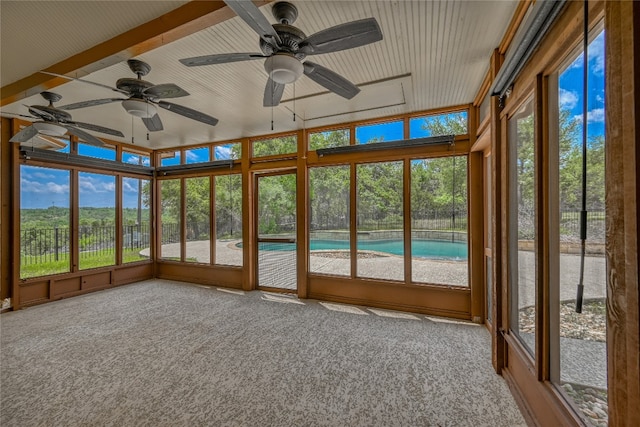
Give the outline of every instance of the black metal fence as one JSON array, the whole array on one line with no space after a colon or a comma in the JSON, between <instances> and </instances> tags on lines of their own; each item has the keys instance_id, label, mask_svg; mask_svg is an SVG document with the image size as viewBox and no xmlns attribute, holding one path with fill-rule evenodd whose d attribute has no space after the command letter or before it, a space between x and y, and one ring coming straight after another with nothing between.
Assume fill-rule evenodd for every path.
<instances>
[{"instance_id":1,"label":"black metal fence","mask_svg":"<svg viewBox=\"0 0 640 427\"><path fill-rule=\"evenodd\" d=\"M29 265L68 260L70 255L70 240L71 236L69 227L57 227L53 228L39 228L21 229L20 234L21 265ZM78 230L78 245L80 253L92 256L113 253L115 249L116 235L116 226L81 226ZM150 228L148 224L140 225L127 225L123 227L122 249L142 249L149 246L150 240Z\"/></svg>"},{"instance_id":2,"label":"black metal fence","mask_svg":"<svg viewBox=\"0 0 640 427\"><path fill-rule=\"evenodd\" d=\"M68 227L38 228L21 229L20 236L21 265L26 265L68 260L70 248L70 231ZM414 217L411 221L413 229L444 231L457 230L466 230L468 222L466 210L458 210L453 213L449 210L433 210L420 213L420 217ZM78 231L79 241L79 249L81 253L96 255L111 253L115 250L116 234L116 226L81 226ZM143 249L150 245L150 228L148 224L123 226L122 249ZM400 215L383 218L363 214L358 216L358 230L391 230L403 228L403 221ZM563 241L571 241L579 239L580 225L580 211L562 211L560 217L560 236ZM605 211L588 211L587 216L587 224L588 240L598 242L604 242L605 230ZM242 231L240 218L220 218L216 226L218 234L227 238L240 236ZM187 240L199 240L211 238L211 232L208 222L187 223ZM162 223L162 244L177 243L181 241L181 226L177 223ZM321 224L312 222L311 231L338 229L343 229L346 218L339 218L334 221L325 220Z\"/></svg>"}]
</instances>

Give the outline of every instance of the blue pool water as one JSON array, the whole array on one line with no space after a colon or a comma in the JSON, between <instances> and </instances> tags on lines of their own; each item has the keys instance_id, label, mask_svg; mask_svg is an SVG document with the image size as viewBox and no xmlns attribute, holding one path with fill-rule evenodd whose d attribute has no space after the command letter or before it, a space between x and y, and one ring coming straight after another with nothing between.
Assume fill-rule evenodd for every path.
<instances>
[{"instance_id":1,"label":"blue pool water","mask_svg":"<svg viewBox=\"0 0 640 427\"><path fill-rule=\"evenodd\" d=\"M412 242L412 256L422 258L457 260L467 260L468 254L467 244L463 242L457 242L413 239ZM362 240L358 242L358 250L366 250L399 255L404 255L404 242L400 240ZM349 242L342 240L310 240L310 250L349 250ZM259 250L294 250L294 244L292 243L259 243Z\"/></svg>"}]
</instances>

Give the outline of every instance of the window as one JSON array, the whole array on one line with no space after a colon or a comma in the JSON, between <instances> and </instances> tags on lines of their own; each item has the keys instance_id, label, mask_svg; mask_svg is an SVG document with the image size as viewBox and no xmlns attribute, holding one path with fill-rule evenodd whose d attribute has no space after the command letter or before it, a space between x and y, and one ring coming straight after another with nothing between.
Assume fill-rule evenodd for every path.
<instances>
[{"instance_id":1,"label":"window","mask_svg":"<svg viewBox=\"0 0 640 427\"><path fill-rule=\"evenodd\" d=\"M350 143L350 133L349 129L338 129L334 130L312 133L309 136L309 149L311 151L324 148L330 148L344 146L348 146Z\"/></svg>"},{"instance_id":2,"label":"window","mask_svg":"<svg viewBox=\"0 0 640 427\"><path fill-rule=\"evenodd\" d=\"M84 156L97 158L105 160L109 160L116 161L116 152L115 148L106 146L102 147L98 147L91 145L82 143L78 143L78 154Z\"/></svg>"},{"instance_id":3,"label":"window","mask_svg":"<svg viewBox=\"0 0 640 427\"><path fill-rule=\"evenodd\" d=\"M122 182L122 219L123 223L122 230L122 262L126 263L149 259L150 255L150 239L151 233L150 224L151 206L150 202L151 190L151 182L146 179L140 179L127 177L123 177Z\"/></svg>"},{"instance_id":4,"label":"window","mask_svg":"<svg viewBox=\"0 0 640 427\"><path fill-rule=\"evenodd\" d=\"M582 120L582 109L585 102L583 91L583 72L585 66L582 53L560 70L557 76L557 112L555 134L550 140L558 142L551 147L555 152L555 203L550 204L556 207L554 229L558 267L552 281L552 290L557 296L557 302L551 308L558 329L553 331L554 341L552 356L556 370L551 377L565 393L566 397L578 408L585 421L591 425L600 425L607 420L606 287L605 240L604 87L604 33L602 32L589 44L587 101L588 117L586 125ZM585 125L587 130L586 169L586 238L583 279L580 278L581 251L580 220L582 205L582 184L583 162L582 132ZM584 283L583 306L580 314L576 312L576 299L577 283Z\"/></svg>"},{"instance_id":5,"label":"window","mask_svg":"<svg viewBox=\"0 0 640 427\"><path fill-rule=\"evenodd\" d=\"M210 263L210 239L211 235L210 224L210 178L208 177L185 178L186 230L186 256L185 261L189 262L206 263Z\"/></svg>"},{"instance_id":6,"label":"window","mask_svg":"<svg viewBox=\"0 0 640 427\"><path fill-rule=\"evenodd\" d=\"M181 151L174 151L172 152L164 152L160 153L160 166L172 166L181 164Z\"/></svg>"},{"instance_id":7,"label":"window","mask_svg":"<svg viewBox=\"0 0 640 427\"><path fill-rule=\"evenodd\" d=\"M213 146L214 154L214 160L226 160L233 159L233 160L241 158L241 143L230 143L226 144L222 144Z\"/></svg>"},{"instance_id":8,"label":"window","mask_svg":"<svg viewBox=\"0 0 640 427\"><path fill-rule=\"evenodd\" d=\"M350 263L351 256L350 251L350 166L317 167L309 170L309 177L310 221L309 225L310 237L310 272L317 273L350 276L351 272Z\"/></svg>"},{"instance_id":9,"label":"window","mask_svg":"<svg viewBox=\"0 0 640 427\"><path fill-rule=\"evenodd\" d=\"M161 242L160 255L162 259L181 261L181 255L182 226L181 217L181 179L160 180L160 196L161 216L160 220L161 236Z\"/></svg>"},{"instance_id":10,"label":"window","mask_svg":"<svg viewBox=\"0 0 640 427\"><path fill-rule=\"evenodd\" d=\"M417 138L448 135L463 135L468 134L467 111L461 111L437 115L432 115L417 117L410 119L410 138Z\"/></svg>"},{"instance_id":11,"label":"window","mask_svg":"<svg viewBox=\"0 0 640 427\"><path fill-rule=\"evenodd\" d=\"M116 228L115 189L115 176L94 173L78 172L79 190L78 236L79 264L80 270L115 265Z\"/></svg>"},{"instance_id":12,"label":"window","mask_svg":"<svg viewBox=\"0 0 640 427\"><path fill-rule=\"evenodd\" d=\"M70 272L70 172L66 170L20 165L20 279Z\"/></svg>"},{"instance_id":13,"label":"window","mask_svg":"<svg viewBox=\"0 0 640 427\"><path fill-rule=\"evenodd\" d=\"M382 163L360 164L356 166L357 224L357 248L358 252L357 275L363 277L404 281L404 250L403 217L403 162L380 162Z\"/></svg>"},{"instance_id":14,"label":"window","mask_svg":"<svg viewBox=\"0 0 640 427\"><path fill-rule=\"evenodd\" d=\"M288 154L293 153L297 153L297 137L293 135L275 138L252 141L253 151L253 156L256 157L271 156Z\"/></svg>"},{"instance_id":15,"label":"window","mask_svg":"<svg viewBox=\"0 0 640 427\"><path fill-rule=\"evenodd\" d=\"M509 171L509 266L510 274L511 314L510 327L521 340L529 352L534 355L535 344L536 294L536 264L537 254L535 250L536 245L535 184L535 156L533 98L529 98L508 121Z\"/></svg>"},{"instance_id":16,"label":"window","mask_svg":"<svg viewBox=\"0 0 640 427\"><path fill-rule=\"evenodd\" d=\"M185 151L185 160L187 164L192 164L196 163L209 162L210 160L210 151L209 147L199 147L201 148L187 149Z\"/></svg>"},{"instance_id":17,"label":"window","mask_svg":"<svg viewBox=\"0 0 640 427\"><path fill-rule=\"evenodd\" d=\"M150 157L149 155L123 151L122 156L122 162L125 163L149 167L150 165Z\"/></svg>"},{"instance_id":18,"label":"window","mask_svg":"<svg viewBox=\"0 0 640 427\"><path fill-rule=\"evenodd\" d=\"M467 199L467 160L466 156L411 160L411 235L412 281L416 282L462 286L468 286Z\"/></svg>"},{"instance_id":19,"label":"window","mask_svg":"<svg viewBox=\"0 0 640 427\"><path fill-rule=\"evenodd\" d=\"M242 242L242 177L239 173L230 175L216 176L215 181L216 245L216 255L215 264L243 266L243 253L239 244Z\"/></svg>"},{"instance_id":20,"label":"window","mask_svg":"<svg viewBox=\"0 0 640 427\"><path fill-rule=\"evenodd\" d=\"M367 125L356 127L356 136L355 134L356 144L364 144L395 141L404 139L404 122L401 120L396 121Z\"/></svg>"}]
</instances>

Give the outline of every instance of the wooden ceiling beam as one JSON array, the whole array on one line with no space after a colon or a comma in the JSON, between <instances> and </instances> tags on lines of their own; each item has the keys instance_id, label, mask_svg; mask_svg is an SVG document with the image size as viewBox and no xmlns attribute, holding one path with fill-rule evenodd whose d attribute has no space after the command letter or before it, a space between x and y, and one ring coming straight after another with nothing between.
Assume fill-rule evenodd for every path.
<instances>
[{"instance_id":1,"label":"wooden ceiling beam","mask_svg":"<svg viewBox=\"0 0 640 427\"><path fill-rule=\"evenodd\" d=\"M201 1L195 0L185 4L172 11L55 64L42 71L65 75L74 73L74 77L80 77L134 57L151 50L232 18L236 14L221 1ZM0 88L0 106L7 105L69 81L65 79L38 72ZM253 0L258 7L271 2L263 0Z\"/></svg>"}]
</instances>

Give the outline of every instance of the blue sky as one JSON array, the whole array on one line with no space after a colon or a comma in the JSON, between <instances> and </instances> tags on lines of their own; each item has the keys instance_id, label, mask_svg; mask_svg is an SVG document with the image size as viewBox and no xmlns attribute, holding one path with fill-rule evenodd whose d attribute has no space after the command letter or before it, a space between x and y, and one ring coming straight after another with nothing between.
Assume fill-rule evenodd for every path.
<instances>
[{"instance_id":1,"label":"blue sky","mask_svg":"<svg viewBox=\"0 0 640 427\"><path fill-rule=\"evenodd\" d=\"M21 208L47 208L53 205L69 207L69 172L53 169L28 166L21 166ZM589 90L587 128L589 137L604 135L604 34L602 32L589 46ZM570 110L572 119L582 122L582 104L583 59L581 54L562 71L559 77L559 103L561 108ZM82 206L113 207L115 202L115 181L112 176L95 174L84 174L80 184L80 199ZM362 143L376 137L382 137L384 141L403 140L403 129L402 120L388 123L363 126L356 129L356 140ZM135 180L125 180L123 187L124 207L136 207L138 187ZM81 144L79 154L115 160L115 151ZM186 163L209 162L209 149L196 148L185 151ZM215 147L214 160L231 158L232 143ZM411 137L429 136L421 127L423 119L411 119L410 124ZM139 165L141 158L138 154L124 153L123 162ZM162 166L180 164L180 157L176 156L162 160ZM149 158L143 156L141 164L149 166Z\"/></svg>"},{"instance_id":2,"label":"blue sky","mask_svg":"<svg viewBox=\"0 0 640 427\"><path fill-rule=\"evenodd\" d=\"M599 135L604 135L605 118L604 101L604 32L590 43L588 53L589 70L588 81L588 98L587 133L589 138ZM573 119L582 123L583 115L583 55L581 54L559 75L559 100L560 108L568 109L571 113Z\"/></svg>"}]
</instances>

